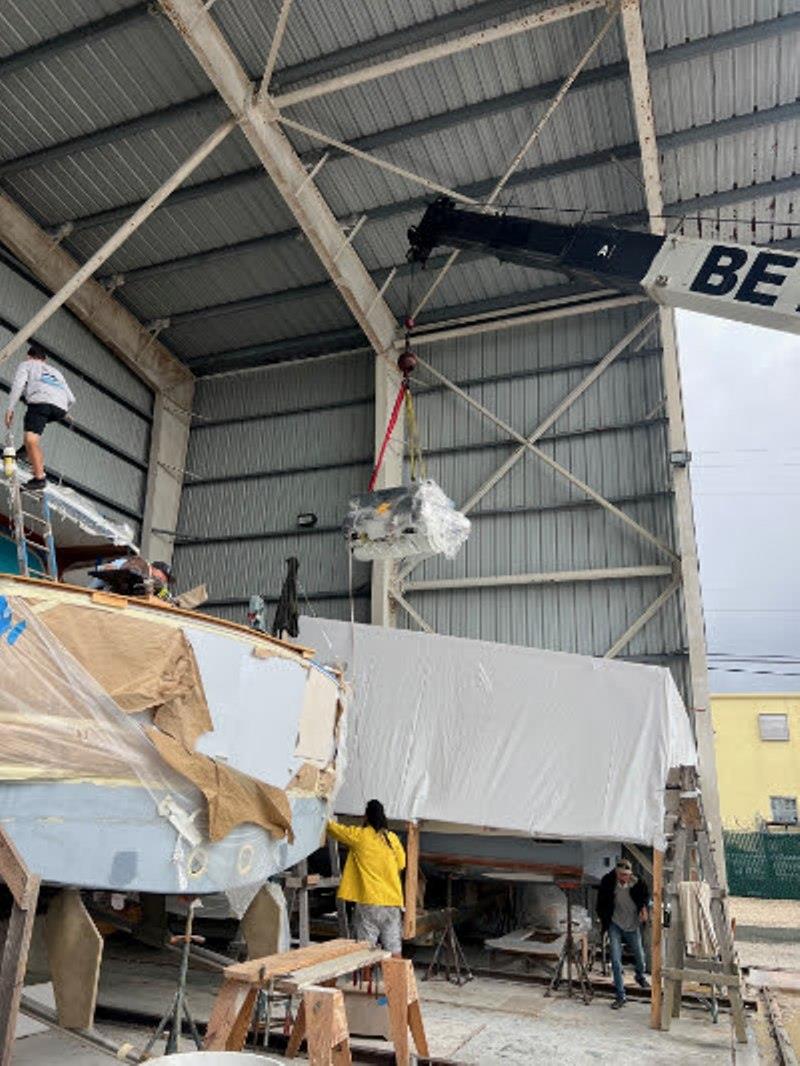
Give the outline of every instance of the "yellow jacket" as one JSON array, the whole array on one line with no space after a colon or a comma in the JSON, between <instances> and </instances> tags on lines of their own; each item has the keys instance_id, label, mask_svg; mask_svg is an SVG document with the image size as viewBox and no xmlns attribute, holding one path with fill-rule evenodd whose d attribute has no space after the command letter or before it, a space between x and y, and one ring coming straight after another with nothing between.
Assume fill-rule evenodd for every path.
<instances>
[{"instance_id":1,"label":"yellow jacket","mask_svg":"<svg viewBox=\"0 0 800 1066\"><path fill-rule=\"evenodd\" d=\"M397 836L392 832L378 833L372 827L346 826L329 820L327 830L334 839L348 847L349 851L338 892L339 899L370 905L402 907L404 901L399 872L405 868L405 852Z\"/></svg>"}]
</instances>

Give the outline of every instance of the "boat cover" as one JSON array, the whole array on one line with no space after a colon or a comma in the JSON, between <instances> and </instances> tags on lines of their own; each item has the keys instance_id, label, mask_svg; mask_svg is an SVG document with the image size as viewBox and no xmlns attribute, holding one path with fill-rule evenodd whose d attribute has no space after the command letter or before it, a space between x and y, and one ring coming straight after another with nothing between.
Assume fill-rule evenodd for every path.
<instances>
[{"instance_id":1,"label":"boat cover","mask_svg":"<svg viewBox=\"0 0 800 1066\"><path fill-rule=\"evenodd\" d=\"M335 807L340 814L361 815L369 798L380 798L392 819L433 821L555 838L620 841L663 847L664 790L670 768L696 764L696 751L686 710L668 669L515 646L303 617L299 641L321 649L321 660L349 666L355 691L348 713L348 773Z\"/></svg>"}]
</instances>

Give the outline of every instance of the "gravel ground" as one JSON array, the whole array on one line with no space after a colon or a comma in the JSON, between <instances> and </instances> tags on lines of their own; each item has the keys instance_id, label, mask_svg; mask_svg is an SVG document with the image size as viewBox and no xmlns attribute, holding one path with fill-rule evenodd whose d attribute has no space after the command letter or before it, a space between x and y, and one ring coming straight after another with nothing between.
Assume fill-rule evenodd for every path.
<instances>
[{"instance_id":1,"label":"gravel ground","mask_svg":"<svg viewBox=\"0 0 800 1066\"><path fill-rule=\"evenodd\" d=\"M730 905L732 915L738 924L755 926L793 928L800 930L800 900L766 900L742 897L730 897Z\"/></svg>"}]
</instances>

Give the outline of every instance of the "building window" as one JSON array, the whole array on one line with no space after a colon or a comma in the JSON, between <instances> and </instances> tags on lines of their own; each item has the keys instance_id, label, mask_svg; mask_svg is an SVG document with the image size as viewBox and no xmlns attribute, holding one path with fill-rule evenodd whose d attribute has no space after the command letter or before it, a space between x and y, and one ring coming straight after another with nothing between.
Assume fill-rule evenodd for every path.
<instances>
[{"instance_id":1,"label":"building window","mask_svg":"<svg viewBox=\"0 0 800 1066\"><path fill-rule=\"evenodd\" d=\"M770 798L772 819L774 823L789 825L793 825L798 823L797 797L774 796Z\"/></svg>"},{"instance_id":2,"label":"building window","mask_svg":"<svg viewBox=\"0 0 800 1066\"><path fill-rule=\"evenodd\" d=\"M789 741L789 733L788 718L786 714L765 714L758 715L760 739L764 741Z\"/></svg>"}]
</instances>

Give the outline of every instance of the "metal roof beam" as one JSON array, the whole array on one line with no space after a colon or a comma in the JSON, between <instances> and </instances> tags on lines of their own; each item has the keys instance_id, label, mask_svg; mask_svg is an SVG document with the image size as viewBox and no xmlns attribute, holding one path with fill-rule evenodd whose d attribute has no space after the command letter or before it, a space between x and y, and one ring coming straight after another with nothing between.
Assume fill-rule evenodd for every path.
<instances>
[{"instance_id":1,"label":"metal roof beam","mask_svg":"<svg viewBox=\"0 0 800 1066\"><path fill-rule=\"evenodd\" d=\"M764 126L800 119L800 100L768 109L671 133L660 138L659 143L662 152ZM125 284L152 277L186 269L206 262L210 263L268 248L274 242L297 238L299 231L293 228L232 244L131 269L125 272ZM637 141L519 171L508 181L511 187L571 174L619 161L639 159L639 147ZM424 209L428 201L427 196L421 195L405 201L396 201L368 209L369 221L373 222ZM489 179L458 187L460 193L478 199L492 188L493 181ZM251 172L263 181L263 171L259 168ZM216 182L211 182L209 192L220 191ZM174 203L184 190L178 190L169 202ZM111 222L118 209L106 212ZM691 201L693 211L697 210L695 201ZM126 208L126 215L135 205Z\"/></svg>"},{"instance_id":2,"label":"metal roof beam","mask_svg":"<svg viewBox=\"0 0 800 1066\"><path fill-rule=\"evenodd\" d=\"M645 298L577 285L562 284L547 287L531 294L525 293L449 306L430 316L414 334L415 345L431 344L451 336L451 324L456 323L456 330L466 318L486 331L521 324L523 312L527 321L532 320L538 307L538 321L546 320L551 306L563 306L567 300L572 301L572 314L583 314L618 305L621 300L626 305ZM345 352L363 350L368 347L365 337L358 329L349 327L320 334L310 334L187 359L187 364L195 373L206 374ZM481 318L481 310L493 317ZM525 304L519 305L520 296L525 297Z\"/></svg>"},{"instance_id":3,"label":"metal roof beam","mask_svg":"<svg viewBox=\"0 0 800 1066\"><path fill-rule=\"evenodd\" d=\"M324 295L331 291L331 283L327 280L306 285L280 290L238 300L177 312L163 312L172 326L189 321L238 313ZM674 204L665 209L667 215L685 216L687 222L693 223L698 213L707 209L754 199L800 188L800 175L751 186L745 186ZM394 269L398 278L409 275L415 268L406 261L394 265L384 266L370 272L376 283ZM127 272L125 276L126 283L162 273L157 264ZM245 243L249 246L243 250L255 250L268 246L268 242L286 239L295 235L295 231L286 231L282 234ZM203 263L203 252L183 260L172 260L168 272ZM621 224L626 222L639 223L644 217L643 212L623 216L603 218L606 223ZM210 262L241 251L243 246L235 245L211 254ZM493 253L472 252L468 256L462 253L460 260L471 262L493 257ZM448 256L432 256L427 265L434 271L444 265ZM800 238L800 232L797 237L773 243L780 247L793 247ZM422 207L424 202L413 201L414 206ZM539 171L529 171L528 175L536 175ZM374 214L369 215L370 220L374 220ZM791 106L800 109L800 104Z\"/></svg>"},{"instance_id":4,"label":"metal roof beam","mask_svg":"<svg viewBox=\"0 0 800 1066\"><path fill-rule=\"evenodd\" d=\"M210 114L217 105L217 94L206 94L191 100L46 148L0 165L0 176L13 174L89 148L98 147L165 124L188 113ZM552 98L560 83L556 80L450 111L445 111L418 121L375 132L352 141L352 145L361 150L372 150L480 118ZM648 55L650 68L659 69L716 51L743 46L800 29L800 13L794 13L681 44ZM184 188L172 197L172 204L184 203L236 184L259 179L259 168L249 168L221 178ZM627 76L626 62L616 62L581 72L575 82L572 91ZM75 229L85 229L118 221L136 209L137 204L128 204L71 220ZM338 52L324 59L336 59Z\"/></svg>"},{"instance_id":5,"label":"metal roof beam","mask_svg":"<svg viewBox=\"0 0 800 1066\"><path fill-rule=\"evenodd\" d=\"M187 360L187 364L200 374L210 374L209 365L214 362L225 364L230 362L240 368L259 364L259 357L269 363L339 352L364 347L364 338L356 331L350 329L332 331L309 337L298 338L214 353ZM684 215L689 223L701 211L800 190L800 174L789 177L719 192L667 205L664 212L668 215ZM454 314L463 314L463 307L442 308L427 323L445 321ZM621 225L643 221L646 216L641 212L606 220ZM775 247L793 247L800 243L800 239L791 238L775 242ZM482 303L469 305L474 312ZM486 301L486 306L496 306L496 301ZM518 301L520 293L511 298Z\"/></svg>"},{"instance_id":6,"label":"metal roof beam","mask_svg":"<svg viewBox=\"0 0 800 1066\"><path fill-rule=\"evenodd\" d=\"M140 2L130 7L92 22L85 23L63 33L42 41L28 48L10 55L0 60L0 78L6 75L90 42L95 42L121 28L132 24L153 14L151 6L148 2Z\"/></svg>"},{"instance_id":7,"label":"metal roof beam","mask_svg":"<svg viewBox=\"0 0 800 1066\"><path fill-rule=\"evenodd\" d=\"M251 146L311 244L351 312L378 354L383 354L393 346L397 324L388 306L379 295L370 275L346 238L328 205L308 177L299 157L267 111L266 103L255 104L253 86L221 32L200 0L160 0L161 6L231 111L241 122L241 127Z\"/></svg>"},{"instance_id":8,"label":"metal roof beam","mask_svg":"<svg viewBox=\"0 0 800 1066\"><path fill-rule=\"evenodd\" d=\"M473 51L499 41L607 6L607 0L569 0L564 3L542 10L442 43L434 45L367 67L336 76L328 81L319 82L272 96L273 105L278 109L321 97L430 62L467 51Z\"/></svg>"}]
</instances>

